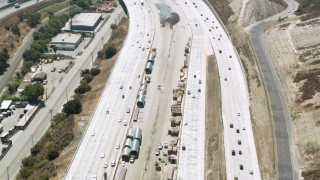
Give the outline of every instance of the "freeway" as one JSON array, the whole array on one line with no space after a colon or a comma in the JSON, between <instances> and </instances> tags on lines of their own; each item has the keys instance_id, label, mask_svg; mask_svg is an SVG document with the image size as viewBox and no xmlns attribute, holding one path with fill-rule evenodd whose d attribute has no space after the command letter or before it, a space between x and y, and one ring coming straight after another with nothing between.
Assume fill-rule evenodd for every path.
<instances>
[{"instance_id":1,"label":"freeway","mask_svg":"<svg viewBox=\"0 0 320 180\"><path fill-rule=\"evenodd\" d=\"M23 132L19 132L14 136L13 145L9 152L6 155L0 162L0 179L6 179L9 175L9 179L13 179L18 172L21 164L21 160L28 155L33 144L40 140L48 128L50 124L50 116L55 114L61 111L62 106L66 101L66 93L69 98L73 95L74 89L79 85L80 79L80 70L88 68L92 65L91 57L94 61L94 59L97 55L98 51L102 48L102 41L107 43L111 33L110 24L119 22L119 15L121 16L124 14L122 9L120 7L115 9L115 10L103 27L95 35L95 37L91 43L86 49L82 55L74 62L76 62L71 70L64 77L60 84L56 85L56 89L51 95L45 105L38 113L29 125Z\"/></svg>"},{"instance_id":2,"label":"freeway","mask_svg":"<svg viewBox=\"0 0 320 180\"><path fill-rule=\"evenodd\" d=\"M39 2L43 1L44 0L41 0L37 1L30 1L20 4L20 8L16 8L13 6L8 8L1 11L0 12L0 20L4 18L5 17L6 17L15 12L19 11L19 10L33 5ZM3 4L3 2L0 3Z\"/></svg>"},{"instance_id":3,"label":"freeway","mask_svg":"<svg viewBox=\"0 0 320 180\"><path fill-rule=\"evenodd\" d=\"M141 78L143 73L146 61L149 52L141 49L147 47L152 40L152 29L154 30L155 26L152 19L152 14L148 13L148 9L146 3L143 8L139 1L125 1L130 17L130 23L128 36L115 66L109 78L96 109L78 148L66 175L65 179L87 179L95 177L100 178L106 173L109 178L114 178L118 166L120 169L120 157L127 130L130 125L130 119L132 111L126 112L127 108L133 109L135 104L138 91L139 91ZM115 168L110 165L112 161L116 162ZM116 144L120 144L120 149L116 148Z\"/></svg>"},{"instance_id":4,"label":"freeway","mask_svg":"<svg viewBox=\"0 0 320 180\"><path fill-rule=\"evenodd\" d=\"M193 34L190 59L190 63L186 90L192 94L186 97L184 109L184 121L189 123L187 126L183 126L182 131L181 145L186 146L186 150L181 152L179 156L178 178L187 179L203 179L204 175L204 148L204 113L205 103L204 96L205 88L199 84L198 80L205 82L206 56L213 51L216 57L219 71L222 97L222 114L224 129L224 136L227 179L261 179L259 167L252 129L249 107L249 98L243 70L236 52L222 24L203 1L178 1L187 16L192 27ZM196 88L202 89L200 96L195 92ZM200 72L200 78L195 72ZM196 97L192 98L194 93L196 93Z\"/></svg>"},{"instance_id":5,"label":"freeway","mask_svg":"<svg viewBox=\"0 0 320 180\"><path fill-rule=\"evenodd\" d=\"M289 15L287 14L293 13L298 7L296 1L286 0L288 6L286 10L278 14L268 18L262 21L256 25L251 28L249 33L250 37L260 68L267 93L269 101L269 105L271 110L271 115L273 122L274 134L275 140L276 153L275 151L277 162L276 166L277 174L279 179L286 179L290 180L294 179L298 179L297 169L294 166L292 153L293 149L290 148L291 144L290 135L291 130L290 127L291 120L290 119L290 115L284 94L276 71L274 67L263 40L263 33L265 29L273 23L278 20L279 17L284 17Z\"/></svg>"}]
</instances>

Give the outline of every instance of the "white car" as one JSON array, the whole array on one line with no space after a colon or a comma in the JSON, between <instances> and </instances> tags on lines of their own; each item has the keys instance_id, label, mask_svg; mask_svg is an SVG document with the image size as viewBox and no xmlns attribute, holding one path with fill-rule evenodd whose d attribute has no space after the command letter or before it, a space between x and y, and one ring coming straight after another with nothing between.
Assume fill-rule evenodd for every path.
<instances>
[{"instance_id":1,"label":"white car","mask_svg":"<svg viewBox=\"0 0 320 180\"><path fill-rule=\"evenodd\" d=\"M122 161L121 166L124 167L125 165L125 161Z\"/></svg>"},{"instance_id":2,"label":"white car","mask_svg":"<svg viewBox=\"0 0 320 180\"><path fill-rule=\"evenodd\" d=\"M126 113L130 113L130 108L127 108L126 111Z\"/></svg>"},{"instance_id":3,"label":"white car","mask_svg":"<svg viewBox=\"0 0 320 180\"><path fill-rule=\"evenodd\" d=\"M101 155L101 158L104 158L105 156L105 154L103 152Z\"/></svg>"},{"instance_id":4,"label":"white car","mask_svg":"<svg viewBox=\"0 0 320 180\"><path fill-rule=\"evenodd\" d=\"M107 161L106 163L105 161L103 167L106 168L108 167Z\"/></svg>"},{"instance_id":5,"label":"white car","mask_svg":"<svg viewBox=\"0 0 320 180\"><path fill-rule=\"evenodd\" d=\"M111 162L111 166L114 167L115 167L116 164L114 160Z\"/></svg>"},{"instance_id":6,"label":"white car","mask_svg":"<svg viewBox=\"0 0 320 180\"><path fill-rule=\"evenodd\" d=\"M119 149L120 148L120 144L116 144L116 149Z\"/></svg>"},{"instance_id":7,"label":"white car","mask_svg":"<svg viewBox=\"0 0 320 180\"><path fill-rule=\"evenodd\" d=\"M118 120L118 122L121 122L122 121L120 117Z\"/></svg>"},{"instance_id":8,"label":"white car","mask_svg":"<svg viewBox=\"0 0 320 180\"><path fill-rule=\"evenodd\" d=\"M253 174L253 170L251 168L249 171L250 174Z\"/></svg>"},{"instance_id":9,"label":"white car","mask_svg":"<svg viewBox=\"0 0 320 180\"><path fill-rule=\"evenodd\" d=\"M92 131L91 136L95 136L95 132L93 132Z\"/></svg>"},{"instance_id":10,"label":"white car","mask_svg":"<svg viewBox=\"0 0 320 180\"><path fill-rule=\"evenodd\" d=\"M135 159L132 157L131 157L129 162L132 163L134 163Z\"/></svg>"},{"instance_id":11,"label":"white car","mask_svg":"<svg viewBox=\"0 0 320 180\"><path fill-rule=\"evenodd\" d=\"M124 121L123 124L125 126L127 126L127 121Z\"/></svg>"}]
</instances>

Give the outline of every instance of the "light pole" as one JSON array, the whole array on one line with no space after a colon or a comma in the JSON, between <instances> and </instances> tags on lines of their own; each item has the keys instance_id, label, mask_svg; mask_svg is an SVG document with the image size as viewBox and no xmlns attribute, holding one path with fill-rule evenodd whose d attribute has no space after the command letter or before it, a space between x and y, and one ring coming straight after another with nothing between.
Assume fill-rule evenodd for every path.
<instances>
[{"instance_id":1,"label":"light pole","mask_svg":"<svg viewBox=\"0 0 320 180\"><path fill-rule=\"evenodd\" d=\"M66 100L68 101L67 88L67 86L65 90L66 92Z\"/></svg>"},{"instance_id":2,"label":"light pole","mask_svg":"<svg viewBox=\"0 0 320 180\"><path fill-rule=\"evenodd\" d=\"M51 115L51 119L52 121L52 117L53 109L49 109L49 111Z\"/></svg>"},{"instance_id":3,"label":"light pole","mask_svg":"<svg viewBox=\"0 0 320 180\"><path fill-rule=\"evenodd\" d=\"M92 68L93 66L93 52L91 52L91 55L92 59L91 57L92 61Z\"/></svg>"}]
</instances>

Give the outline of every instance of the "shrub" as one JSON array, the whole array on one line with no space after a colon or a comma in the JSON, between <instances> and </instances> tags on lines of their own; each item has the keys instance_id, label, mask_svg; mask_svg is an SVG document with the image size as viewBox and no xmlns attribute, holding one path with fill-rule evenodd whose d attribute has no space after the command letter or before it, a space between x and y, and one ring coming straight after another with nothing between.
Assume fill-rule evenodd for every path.
<instances>
[{"instance_id":1,"label":"shrub","mask_svg":"<svg viewBox=\"0 0 320 180\"><path fill-rule=\"evenodd\" d=\"M116 29L118 26L115 24L111 24L110 27L112 30Z\"/></svg>"},{"instance_id":2,"label":"shrub","mask_svg":"<svg viewBox=\"0 0 320 180\"><path fill-rule=\"evenodd\" d=\"M117 51L115 47L113 46L111 46L107 48L106 53L106 58L109 59L113 57L116 53Z\"/></svg>"},{"instance_id":3,"label":"shrub","mask_svg":"<svg viewBox=\"0 0 320 180\"><path fill-rule=\"evenodd\" d=\"M48 151L47 156L48 160L50 160L50 161L55 159L59 156L59 152L56 150L51 150L53 149L49 150L49 153Z\"/></svg>"},{"instance_id":4,"label":"shrub","mask_svg":"<svg viewBox=\"0 0 320 180\"><path fill-rule=\"evenodd\" d=\"M40 151L41 149L39 145L37 143L35 146L31 148L31 155L33 156L37 155Z\"/></svg>"},{"instance_id":5,"label":"shrub","mask_svg":"<svg viewBox=\"0 0 320 180\"><path fill-rule=\"evenodd\" d=\"M80 84L80 86L79 86L75 89L75 93L83 94L91 90L91 86L89 85L85 82L85 83Z\"/></svg>"},{"instance_id":6,"label":"shrub","mask_svg":"<svg viewBox=\"0 0 320 180\"><path fill-rule=\"evenodd\" d=\"M92 81L93 77L91 74L84 74L83 76L83 80L84 80L88 83L90 83Z\"/></svg>"},{"instance_id":7,"label":"shrub","mask_svg":"<svg viewBox=\"0 0 320 180\"><path fill-rule=\"evenodd\" d=\"M90 70L90 74L93 76L95 76L99 74L100 73L100 69L98 68L93 68Z\"/></svg>"},{"instance_id":8,"label":"shrub","mask_svg":"<svg viewBox=\"0 0 320 180\"><path fill-rule=\"evenodd\" d=\"M82 109L82 105L79 99L74 99L67 102L67 103L63 105L63 112L69 114L78 114L80 113Z\"/></svg>"}]
</instances>

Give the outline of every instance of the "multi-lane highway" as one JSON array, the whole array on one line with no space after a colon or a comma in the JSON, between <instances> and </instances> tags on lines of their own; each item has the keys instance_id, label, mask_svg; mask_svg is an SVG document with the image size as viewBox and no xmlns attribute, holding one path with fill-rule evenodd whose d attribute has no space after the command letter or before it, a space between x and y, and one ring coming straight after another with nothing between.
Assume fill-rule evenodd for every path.
<instances>
[{"instance_id":1,"label":"multi-lane highway","mask_svg":"<svg viewBox=\"0 0 320 180\"><path fill-rule=\"evenodd\" d=\"M43 0L36 1L32 1L34 0L30 1L20 4L20 7L18 8L16 8L13 6L9 8L5 9L1 11L0 12L0 19L1 19L8 16L13 13L20 10L21 9L31 6L37 3L42 1ZM0 6L4 4L3 0L2 2L1 0Z\"/></svg>"},{"instance_id":2,"label":"multi-lane highway","mask_svg":"<svg viewBox=\"0 0 320 180\"><path fill-rule=\"evenodd\" d=\"M261 179L251 123L249 108L249 98L243 70L236 52L223 26L217 18L202 1L178 1L187 16L191 25L193 34L188 78L187 85L187 94L190 89L191 95L186 95L184 115L184 122L188 122L188 126L183 126L181 144L182 146L187 144L186 150L181 152L179 156L178 178L187 179L195 179L198 177L204 177L204 151L204 140L203 136L204 128L204 109L205 102L203 97L205 90L199 83L200 78L205 82L205 72L201 77L194 78L194 73L205 69L205 58L206 52L210 53L208 46L212 47L217 60L220 78L222 99L222 114L224 129L224 136L227 179ZM199 97L197 87L202 90ZM195 97L192 96L195 92Z\"/></svg>"},{"instance_id":3,"label":"multi-lane highway","mask_svg":"<svg viewBox=\"0 0 320 180\"><path fill-rule=\"evenodd\" d=\"M290 133L291 132L290 125L290 115L284 94L275 69L273 66L272 60L269 55L263 40L263 33L265 29L273 23L278 20L279 17L285 17L294 12L297 8L297 3L294 1L286 0L288 6L286 10L278 14L266 19L254 26L250 30L250 38L252 42L255 53L259 64L263 79L267 92L271 111L271 115L273 122L276 152L276 164L277 174L279 179L286 179L290 180L293 179L297 179L298 175L293 166L294 162L292 156L291 146Z\"/></svg>"},{"instance_id":4,"label":"multi-lane highway","mask_svg":"<svg viewBox=\"0 0 320 180\"><path fill-rule=\"evenodd\" d=\"M87 179L95 177L99 179L106 173L108 178L114 178L117 167L121 168L120 164L122 160L120 157L127 130L130 125L130 119L132 112L140 86L139 85L142 77L149 50L142 50L150 45L153 36L152 32L155 27L153 18L149 11L147 4L141 5L139 1L125 1L130 17L130 23L128 36L115 66L105 88L94 114L77 150L75 155L66 175L65 179ZM116 162L116 166L112 168L111 164L112 160ZM129 113L125 110L128 108L132 109ZM120 149L116 148L116 144L120 144ZM126 121L128 125L123 124Z\"/></svg>"}]
</instances>

